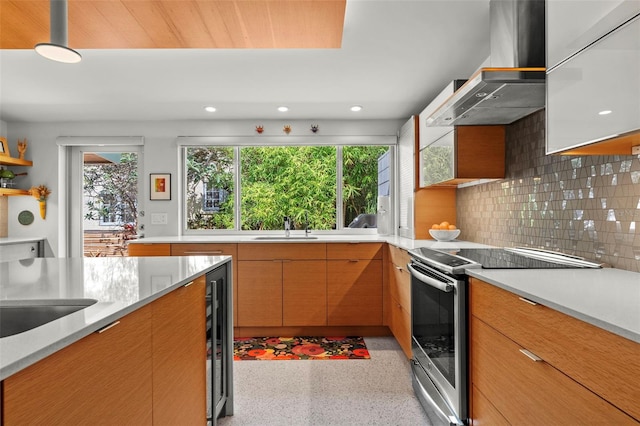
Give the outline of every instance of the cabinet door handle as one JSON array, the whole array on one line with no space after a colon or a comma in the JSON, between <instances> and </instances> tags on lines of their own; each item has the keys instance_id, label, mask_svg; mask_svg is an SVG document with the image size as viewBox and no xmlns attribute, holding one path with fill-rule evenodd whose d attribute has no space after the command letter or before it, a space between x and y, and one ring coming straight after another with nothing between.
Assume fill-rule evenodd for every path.
<instances>
[{"instance_id":1,"label":"cabinet door handle","mask_svg":"<svg viewBox=\"0 0 640 426\"><path fill-rule=\"evenodd\" d=\"M535 302L523 297L519 297L519 301L520 300L531 305L536 306L539 304Z\"/></svg>"},{"instance_id":2,"label":"cabinet door handle","mask_svg":"<svg viewBox=\"0 0 640 426\"><path fill-rule=\"evenodd\" d=\"M402 273L403 269L403 268L399 266L395 265L394 264L395 269L401 271Z\"/></svg>"},{"instance_id":3,"label":"cabinet door handle","mask_svg":"<svg viewBox=\"0 0 640 426\"><path fill-rule=\"evenodd\" d=\"M531 352L525 349L519 349L519 351L530 359L536 362L539 362L544 360Z\"/></svg>"},{"instance_id":4,"label":"cabinet door handle","mask_svg":"<svg viewBox=\"0 0 640 426\"><path fill-rule=\"evenodd\" d=\"M108 325L97 331L98 334L100 334L120 324L120 321L118 320Z\"/></svg>"},{"instance_id":5,"label":"cabinet door handle","mask_svg":"<svg viewBox=\"0 0 640 426\"><path fill-rule=\"evenodd\" d=\"M192 285L193 283L194 285L194 281L192 281L188 283L183 286L183 288L186 288Z\"/></svg>"},{"instance_id":6,"label":"cabinet door handle","mask_svg":"<svg viewBox=\"0 0 640 426\"><path fill-rule=\"evenodd\" d=\"M357 259L349 259L349 262L356 263L360 261Z\"/></svg>"},{"instance_id":7,"label":"cabinet door handle","mask_svg":"<svg viewBox=\"0 0 640 426\"><path fill-rule=\"evenodd\" d=\"M223 254L223 251L221 250L214 250L210 251L185 251L184 254L199 255L208 255L213 254L211 255Z\"/></svg>"}]
</instances>

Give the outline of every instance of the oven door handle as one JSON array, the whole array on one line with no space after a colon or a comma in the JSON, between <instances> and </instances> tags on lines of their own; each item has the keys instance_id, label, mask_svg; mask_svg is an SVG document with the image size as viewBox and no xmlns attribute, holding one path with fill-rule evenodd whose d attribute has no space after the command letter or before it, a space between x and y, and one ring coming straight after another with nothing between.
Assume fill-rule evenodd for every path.
<instances>
[{"instance_id":1,"label":"oven door handle","mask_svg":"<svg viewBox=\"0 0 640 426\"><path fill-rule=\"evenodd\" d=\"M411 274L415 277L420 281L444 292L452 292L455 288L455 283L445 283L432 278L424 274L413 268L411 264L408 264L407 266Z\"/></svg>"}]
</instances>

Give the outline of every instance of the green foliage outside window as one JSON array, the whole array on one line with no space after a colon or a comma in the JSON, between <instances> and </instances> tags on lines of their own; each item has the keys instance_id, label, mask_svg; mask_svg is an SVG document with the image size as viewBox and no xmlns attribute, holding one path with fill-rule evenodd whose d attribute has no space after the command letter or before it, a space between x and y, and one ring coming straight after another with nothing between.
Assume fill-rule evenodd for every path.
<instances>
[{"instance_id":1,"label":"green foliage outside window","mask_svg":"<svg viewBox=\"0 0 640 426\"><path fill-rule=\"evenodd\" d=\"M378 158L389 150L388 146L345 146L343 150L343 209L344 225L347 226L360 214L375 214L377 211L378 181Z\"/></svg>"},{"instance_id":2,"label":"green foliage outside window","mask_svg":"<svg viewBox=\"0 0 640 426\"><path fill-rule=\"evenodd\" d=\"M187 148L186 163L187 174L186 185L186 200L187 229L234 229L234 173L233 166L234 152L233 148L223 147L208 147L193 147ZM215 213L208 213L203 210L203 200L202 187L205 180L210 187L226 190L230 195L222 204L219 211Z\"/></svg>"},{"instance_id":3,"label":"green foliage outside window","mask_svg":"<svg viewBox=\"0 0 640 426\"><path fill-rule=\"evenodd\" d=\"M137 153L120 153L120 162L112 162L89 164L83 165L83 192L87 198L84 218L88 220L96 220L107 217L117 217L121 221L120 225L133 222L134 230L137 225L137 206L138 188ZM117 208L110 203L114 200L118 201Z\"/></svg>"},{"instance_id":4,"label":"green foliage outside window","mask_svg":"<svg viewBox=\"0 0 640 426\"><path fill-rule=\"evenodd\" d=\"M336 229L337 159L337 150L335 146L263 146L259 147L241 147L240 152L240 186L241 194L240 217L242 230L283 230L283 216L291 216L294 229L304 229L307 211L310 228L316 230ZM234 148L220 147L189 147L186 154L187 174L186 193L188 229L234 229L234 181L233 158ZM343 148L343 213L346 227L359 213L375 213L377 202L378 157L388 151L388 146L350 146ZM205 212L202 208L202 182L208 178L207 186L228 191L229 195L218 212Z\"/></svg>"}]
</instances>

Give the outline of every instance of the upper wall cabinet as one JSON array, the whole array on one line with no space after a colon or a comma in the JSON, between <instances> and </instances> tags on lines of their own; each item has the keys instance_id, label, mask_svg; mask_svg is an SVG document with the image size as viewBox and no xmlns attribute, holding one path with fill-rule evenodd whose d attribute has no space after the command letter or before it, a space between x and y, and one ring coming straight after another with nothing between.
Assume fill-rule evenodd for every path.
<instances>
[{"instance_id":1,"label":"upper wall cabinet","mask_svg":"<svg viewBox=\"0 0 640 426\"><path fill-rule=\"evenodd\" d=\"M630 155L632 146L640 144L640 1L627 2L559 1L547 1L547 29L548 57L547 92L546 123L547 153L590 154L617 154ZM582 7L587 18L584 22L569 16L583 16Z\"/></svg>"},{"instance_id":2,"label":"upper wall cabinet","mask_svg":"<svg viewBox=\"0 0 640 426\"><path fill-rule=\"evenodd\" d=\"M640 3L636 0L610 0L604 1L582 0L546 0L546 38L547 42L546 49L547 55L546 66L549 71L561 62L602 37L640 12Z\"/></svg>"},{"instance_id":3,"label":"upper wall cabinet","mask_svg":"<svg viewBox=\"0 0 640 426\"><path fill-rule=\"evenodd\" d=\"M437 186L455 186L464 183L486 179L495 179L504 178L505 170L505 126L454 126L448 133L420 149L420 187Z\"/></svg>"}]
</instances>

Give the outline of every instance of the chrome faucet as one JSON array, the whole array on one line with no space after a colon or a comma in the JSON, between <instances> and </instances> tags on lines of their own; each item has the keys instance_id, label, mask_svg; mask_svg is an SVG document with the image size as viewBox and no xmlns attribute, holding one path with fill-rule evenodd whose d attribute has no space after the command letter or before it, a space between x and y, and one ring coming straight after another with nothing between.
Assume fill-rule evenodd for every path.
<instances>
[{"instance_id":1,"label":"chrome faucet","mask_svg":"<svg viewBox=\"0 0 640 426\"><path fill-rule=\"evenodd\" d=\"M305 211L305 237L308 237L311 232L310 228L308 215L308 211Z\"/></svg>"},{"instance_id":2,"label":"chrome faucet","mask_svg":"<svg viewBox=\"0 0 640 426\"><path fill-rule=\"evenodd\" d=\"M290 230L291 226L290 219L288 216L284 216L284 223L285 237L287 237L287 239L290 235Z\"/></svg>"}]
</instances>

